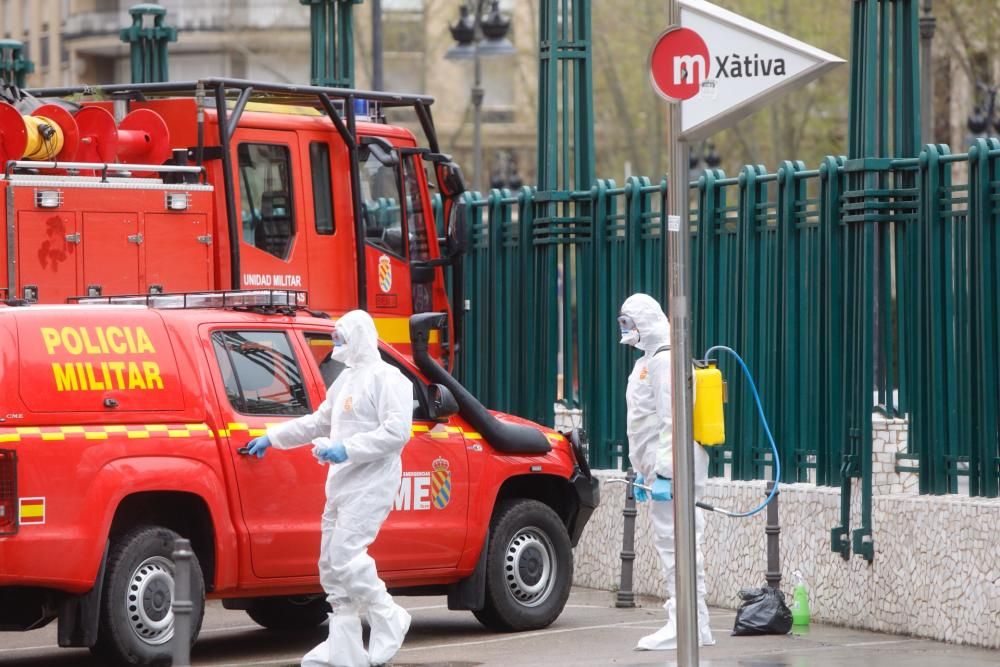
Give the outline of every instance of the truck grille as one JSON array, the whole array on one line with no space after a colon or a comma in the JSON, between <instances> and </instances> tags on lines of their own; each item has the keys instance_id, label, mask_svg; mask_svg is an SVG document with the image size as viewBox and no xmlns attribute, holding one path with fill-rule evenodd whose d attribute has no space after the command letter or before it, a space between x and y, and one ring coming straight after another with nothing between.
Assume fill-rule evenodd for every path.
<instances>
[{"instance_id":1,"label":"truck grille","mask_svg":"<svg viewBox=\"0 0 1000 667\"><path fill-rule=\"evenodd\" d=\"M17 487L17 459L16 452L12 450L0 450L0 535L8 535L15 534L18 528Z\"/></svg>"}]
</instances>

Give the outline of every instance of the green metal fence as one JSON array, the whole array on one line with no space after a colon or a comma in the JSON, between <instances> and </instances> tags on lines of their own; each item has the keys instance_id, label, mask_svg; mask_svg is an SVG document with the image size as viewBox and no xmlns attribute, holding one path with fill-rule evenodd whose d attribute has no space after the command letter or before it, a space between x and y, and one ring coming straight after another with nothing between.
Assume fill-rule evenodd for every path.
<instances>
[{"instance_id":1,"label":"green metal fence","mask_svg":"<svg viewBox=\"0 0 1000 667\"><path fill-rule=\"evenodd\" d=\"M836 552L870 554L872 409L910 419L910 450L901 457L901 472L912 458L924 493L955 492L960 478L967 476L971 495L998 495L998 319L1000 304L1000 143L981 141L969 154L950 155L944 147L928 147L919 158L848 160L829 156L816 170L788 161L775 172L749 165L734 179L717 170L707 171L691 184L692 318L694 351L725 343L741 352L754 375L783 460L783 480L841 486L847 501L833 538ZM457 366L461 379L490 406L549 422L556 402L582 407L593 466L623 466L627 455L624 390L635 352L619 344L615 318L623 299L639 290L663 300L663 216L667 183L632 176L622 185L599 179L589 191L572 192L559 204L573 222L572 234L535 219L537 193L531 189L466 195L463 206L471 224L473 243L465 271L466 335ZM747 480L770 477L772 461L750 397L735 366L724 358L720 364L730 384L726 446L711 449L712 474ZM852 527L849 501L854 483L861 484L861 524ZM954 186L955 175L967 173L971 183Z\"/></svg>"}]
</instances>

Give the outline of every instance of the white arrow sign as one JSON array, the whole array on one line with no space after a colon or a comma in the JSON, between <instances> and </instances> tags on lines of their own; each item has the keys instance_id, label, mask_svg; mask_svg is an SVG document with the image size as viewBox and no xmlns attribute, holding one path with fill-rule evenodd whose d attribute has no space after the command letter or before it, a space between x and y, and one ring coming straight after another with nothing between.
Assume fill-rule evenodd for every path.
<instances>
[{"instance_id":1,"label":"white arrow sign","mask_svg":"<svg viewBox=\"0 0 1000 667\"><path fill-rule=\"evenodd\" d=\"M654 88L668 100L681 103L682 130L684 140L697 140L730 126L737 120L764 106L789 90L804 85L845 60L702 0L678 0L681 7L681 28L670 29L658 39L650 55L650 71Z\"/></svg>"}]
</instances>

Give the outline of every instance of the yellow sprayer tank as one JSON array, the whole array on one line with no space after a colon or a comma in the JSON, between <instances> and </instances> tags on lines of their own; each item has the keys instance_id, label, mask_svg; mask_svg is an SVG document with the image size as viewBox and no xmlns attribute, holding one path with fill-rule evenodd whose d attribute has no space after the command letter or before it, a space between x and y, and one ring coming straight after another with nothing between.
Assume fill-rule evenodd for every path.
<instances>
[{"instance_id":1,"label":"yellow sprayer tank","mask_svg":"<svg viewBox=\"0 0 1000 667\"><path fill-rule=\"evenodd\" d=\"M725 444L724 412L723 407L725 400L725 385L721 372L713 362L695 362L694 376L695 390L695 401L693 411L693 434L694 440L705 446Z\"/></svg>"}]
</instances>

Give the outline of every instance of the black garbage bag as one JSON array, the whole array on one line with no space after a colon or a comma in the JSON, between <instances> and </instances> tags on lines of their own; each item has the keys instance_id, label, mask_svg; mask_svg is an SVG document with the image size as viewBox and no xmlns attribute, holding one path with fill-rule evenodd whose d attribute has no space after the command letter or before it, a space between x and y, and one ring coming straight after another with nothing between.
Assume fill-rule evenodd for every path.
<instances>
[{"instance_id":1,"label":"black garbage bag","mask_svg":"<svg viewBox=\"0 0 1000 667\"><path fill-rule=\"evenodd\" d=\"M789 633L792 627L792 617L791 612L785 602L783 593L778 589L770 587L740 589L738 595L743 601L737 611L732 636L764 635L769 634L783 635Z\"/></svg>"}]
</instances>

